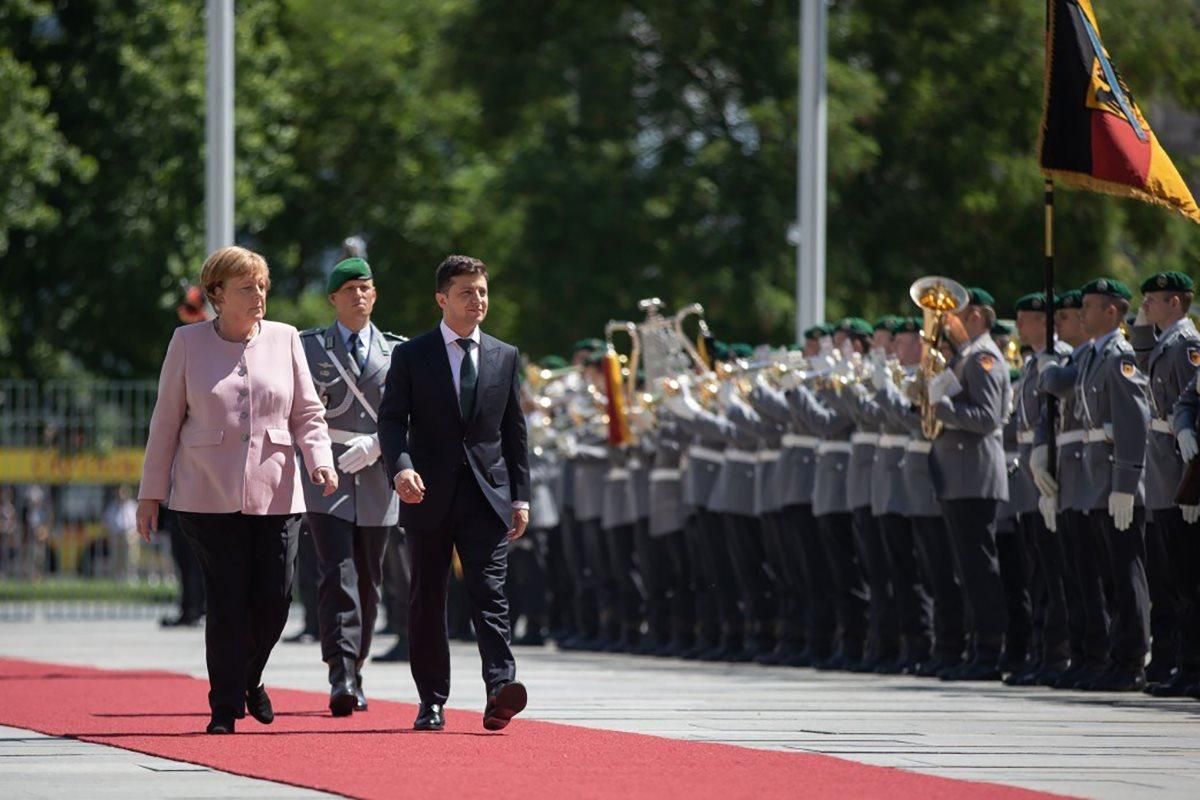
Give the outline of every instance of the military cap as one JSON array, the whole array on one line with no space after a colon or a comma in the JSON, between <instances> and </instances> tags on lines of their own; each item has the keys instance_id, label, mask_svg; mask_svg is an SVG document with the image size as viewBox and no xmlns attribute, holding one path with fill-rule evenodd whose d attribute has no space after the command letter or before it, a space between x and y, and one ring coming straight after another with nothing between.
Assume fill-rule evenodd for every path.
<instances>
[{"instance_id":1,"label":"military cap","mask_svg":"<svg viewBox=\"0 0 1200 800\"><path fill-rule=\"evenodd\" d=\"M830 331L827 325L818 324L808 328L804 332L804 337L807 339L818 339L822 337L830 335Z\"/></svg>"},{"instance_id":2,"label":"military cap","mask_svg":"<svg viewBox=\"0 0 1200 800\"><path fill-rule=\"evenodd\" d=\"M787 345L787 352L797 352L803 350L803 345L796 343L792 343Z\"/></svg>"},{"instance_id":3,"label":"military cap","mask_svg":"<svg viewBox=\"0 0 1200 800\"><path fill-rule=\"evenodd\" d=\"M873 327L864 319L860 317L845 317L837 323L836 329L849 334L870 337L873 332Z\"/></svg>"},{"instance_id":4,"label":"military cap","mask_svg":"<svg viewBox=\"0 0 1200 800\"><path fill-rule=\"evenodd\" d=\"M1129 288L1121 281L1105 277L1101 277L1086 283L1080 290L1082 295L1097 294L1128 300L1132 299L1132 294Z\"/></svg>"},{"instance_id":5,"label":"military cap","mask_svg":"<svg viewBox=\"0 0 1200 800\"><path fill-rule=\"evenodd\" d=\"M990 332L993 337L1000 336L1012 336L1014 332L1014 327L1010 323L1002 321L997 321L992 327Z\"/></svg>"},{"instance_id":6,"label":"military cap","mask_svg":"<svg viewBox=\"0 0 1200 800\"><path fill-rule=\"evenodd\" d=\"M597 338L588 338L577 341L573 347L573 352L577 353L582 351L587 352L595 352L605 350L605 345L603 341Z\"/></svg>"},{"instance_id":7,"label":"military cap","mask_svg":"<svg viewBox=\"0 0 1200 800\"><path fill-rule=\"evenodd\" d=\"M1014 367L1010 367L1009 372L1010 382L1015 383L1021 379L1022 375L1021 370Z\"/></svg>"},{"instance_id":8,"label":"military cap","mask_svg":"<svg viewBox=\"0 0 1200 800\"><path fill-rule=\"evenodd\" d=\"M600 351L590 351L584 362L585 366L590 367L598 367L604 365L604 353Z\"/></svg>"},{"instance_id":9,"label":"military cap","mask_svg":"<svg viewBox=\"0 0 1200 800\"><path fill-rule=\"evenodd\" d=\"M923 331L924 321L922 318L914 317L898 318L894 333L919 333Z\"/></svg>"},{"instance_id":10,"label":"military cap","mask_svg":"<svg viewBox=\"0 0 1200 800\"><path fill-rule=\"evenodd\" d=\"M873 331L886 330L890 333L895 333L897 325L900 321L900 318L894 315L884 315L876 320L873 326Z\"/></svg>"},{"instance_id":11,"label":"military cap","mask_svg":"<svg viewBox=\"0 0 1200 800\"><path fill-rule=\"evenodd\" d=\"M1045 312L1047 309L1044 292L1035 292L1021 296L1016 302L1015 309L1019 312L1023 311L1028 312Z\"/></svg>"},{"instance_id":12,"label":"military cap","mask_svg":"<svg viewBox=\"0 0 1200 800\"><path fill-rule=\"evenodd\" d=\"M1056 309L1078 309L1082 307L1082 293L1077 289L1072 289L1056 295L1055 304Z\"/></svg>"},{"instance_id":13,"label":"military cap","mask_svg":"<svg viewBox=\"0 0 1200 800\"><path fill-rule=\"evenodd\" d=\"M995 307L995 299L991 293L984 289L979 287L971 287L967 289L968 295L968 304L982 306Z\"/></svg>"},{"instance_id":14,"label":"military cap","mask_svg":"<svg viewBox=\"0 0 1200 800\"><path fill-rule=\"evenodd\" d=\"M549 355L542 358L537 362L539 367L543 369L554 370L564 368L568 366L568 362L560 356L554 355Z\"/></svg>"},{"instance_id":15,"label":"military cap","mask_svg":"<svg viewBox=\"0 0 1200 800\"><path fill-rule=\"evenodd\" d=\"M750 344L740 342L729 345L733 356L737 358L748 359L753 357L754 349Z\"/></svg>"},{"instance_id":16,"label":"military cap","mask_svg":"<svg viewBox=\"0 0 1200 800\"><path fill-rule=\"evenodd\" d=\"M373 277L371 269L367 262L361 258L354 257L340 261L334 268L330 274L327 283L327 294L331 294L337 291L342 285L351 280L369 279Z\"/></svg>"},{"instance_id":17,"label":"military cap","mask_svg":"<svg viewBox=\"0 0 1200 800\"><path fill-rule=\"evenodd\" d=\"M1192 292L1194 288L1194 282L1188 275L1175 271L1168 271L1155 274L1143 282L1140 288L1142 293L1158 291Z\"/></svg>"},{"instance_id":18,"label":"military cap","mask_svg":"<svg viewBox=\"0 0 1200 800\"><path fill-rule=\"evenodd\" d=\"M726 342L719 340L714 340L712 344L712 351L709 355L716 360L723 361L729 360L731 353L730 347Z\"/></svg>"}]
</instances>

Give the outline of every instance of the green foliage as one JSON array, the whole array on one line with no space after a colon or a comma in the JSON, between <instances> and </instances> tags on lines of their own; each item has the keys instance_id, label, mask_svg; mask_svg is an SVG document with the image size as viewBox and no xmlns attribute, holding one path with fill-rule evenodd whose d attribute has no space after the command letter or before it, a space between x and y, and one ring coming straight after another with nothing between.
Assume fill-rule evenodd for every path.
<instances>
[{"instance_id":1,"label":"green foliage","mask_svg":"<svg viewBox=\"0 0 1200 800\"><path fill-rule=\"evenodd\" d=\"M493 303L488 329L540 357L600 331L609 318L637 318L636 300L657 294L674 306L700 300L721 339L781 342L791 337L795 255L785 235L795 217L797 0L574 0L343 0L334 13L324 0L240 0L237 4L237 238L267 255L274 276L270 316L304 327L327 324L330 310L320 287L346 236L365 237L380 293L376 322L410 336L434 324L432 269L450 251L480 255L492 269ZM154 376L186 282L194 280L203 256L204 4L187 0L10 0L0 10L0 376L48 376L81 369L108 376ZM1015 0L853 0L830 9L828 278L830 314L908 312L907 285L916 276L936 272L991 287L1003 306L1041 282L1042 182L1034 161L1042 99L1043 4ZM1087 194L1061 192L1058 199L1057 250L1062 285L1106 271L1130 281L1155 269L1191 269L1200 255L1200 229L1159 209ZM1173 0L1102 0L1096 5L1107 44L1152 122L1162 107L1200 107L1200 13ZM1171 150L1184 176L1200 175L1196 142L1183 141Z\"/></svg>"}]
</instances>

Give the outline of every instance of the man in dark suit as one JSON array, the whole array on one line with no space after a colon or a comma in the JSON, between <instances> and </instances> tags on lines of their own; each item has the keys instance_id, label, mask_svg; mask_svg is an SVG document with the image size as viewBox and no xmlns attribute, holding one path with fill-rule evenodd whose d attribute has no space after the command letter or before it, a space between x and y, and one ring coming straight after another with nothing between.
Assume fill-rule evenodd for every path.
<instances>
[{"instance_id":1,"label":"man in dark suit","mask_svg":"<svg viewBox=\"0 0 1200 800\"><path fill-rule=\"evenodd\" d=\"M488 309L487 268L481 260L452 254L439 265L436 274L436 300L444 315L439 326L394 349L379 416L379 433L384 459L401 502L400 523L407 531L412 563L410 598L410 663L422 704L413 728L438 731L444 727L443 707L450 690L450 662L446 623L447 584L453 548L458 551L470 600L488 696L483 723L488 730L500 730L527 705L526 687L516 681L505 588L508 542L522 536L528 523L530 490L526 426L519 399L519 353L513 347L479 331Z\"/></svg>"}]
</instances>

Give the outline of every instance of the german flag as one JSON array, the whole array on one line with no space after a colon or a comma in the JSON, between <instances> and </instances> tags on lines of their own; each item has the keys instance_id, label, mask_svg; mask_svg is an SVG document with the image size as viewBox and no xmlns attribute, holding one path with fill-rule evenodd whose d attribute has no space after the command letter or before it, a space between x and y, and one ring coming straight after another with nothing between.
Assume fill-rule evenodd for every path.
<instances>
[{"instance_id":1,"label":"german flag","mask_svg":"<svg viewBox=\"0 0 1200 800\"><path fill-rule=\"evenodd\" d=\"M1047 177L1068 186L1142 200L1171 208L1200 224L1200 209L1179 173L1151 130L1103 45L1091 0L1047 0L1046 69L1044 111L1039 148L1040 166Z\"/></svg>"}]
</instances>

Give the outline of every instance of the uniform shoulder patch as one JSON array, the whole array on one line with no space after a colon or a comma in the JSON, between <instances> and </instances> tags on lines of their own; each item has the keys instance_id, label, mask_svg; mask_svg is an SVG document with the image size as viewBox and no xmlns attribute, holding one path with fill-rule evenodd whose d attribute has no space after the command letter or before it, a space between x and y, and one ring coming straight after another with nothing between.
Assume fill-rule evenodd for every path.
<instances>
[{"instance_id":1,"label":"uniform shoulder patch","mask_svg":"<svg viewBox=\"0 0 1200 800\"><path fill-rule=\"evenodd\" d=\"M1137 366L1132 362L1127 360L1123 360L1120 365L1120 371L1123 377L1132 380L1135 376L1137 372Z\"/></svg>"},{"instance_id":2,"label":"uniform shoulder patch","mask_svg":"<svg viewBox=\"0 0 1200 800\"><path fill-rule=\"evenodd\" d=\"M324 330L320 328L310 328L300 332L299 336L315 336L320 334Z\"/></svg>"},{"instance_id":3,"label":"uniform shoulder patch","mask_svg":"<svg viewBox=\"0 0 1200 800\"><path fill-rule=\"evenodd\" d=\"M1189 346L1187 349L1187 357L1192 366L1196 367L1200 367L1200 347L1193 347Z\"/></svg>"},{"instance_id":4,"label":"uniform shoulder patch","mask_svg":"<svg viewBox=\"0 0 1200 800\"><path fill-rule=\"evenodd\" d=\"M402 343L408 341L408 337L393 333L384 331L382 334L386 340Z\"/></svg>"},{"instance_id":5,"label":"uniform shoulder patch","mask_svg":"<svg viewBox=\"0 0 1200 800\"><path fill-rule=\"evenodd\" d=\"M979 356L979 363L984 370L990 373L997 361L996 357L990 353L984 353Z\"/></svg>"}]
</instances>

